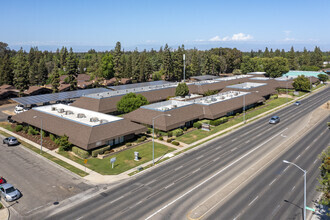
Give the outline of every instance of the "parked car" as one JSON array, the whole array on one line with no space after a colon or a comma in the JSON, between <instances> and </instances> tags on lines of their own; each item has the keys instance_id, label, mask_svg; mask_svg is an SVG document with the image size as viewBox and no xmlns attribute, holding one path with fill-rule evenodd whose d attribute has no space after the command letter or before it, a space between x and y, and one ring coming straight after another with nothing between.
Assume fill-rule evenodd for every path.
<instances>
[{"instance_id":1,"label":"parked car","mask_svg":"<svg viewBox=\"0 0 330 220\"><path fill-rule=\"evenodd\" d=\"M8 183L3 183L5 184L0 185L0 191L1 197L5 199L5 201L10 202L15 200L19 198L20 198L21 194L19 190L15 189L12 185Z\"/></svg>"},{"instance_id":2,"label":"parked car","mask_svg":"<svg viewBox=\"0 0 330 220\"><path fill-rule=\"evenodd\" d=\"M18 143L18 142L17 138L16 138L12 136L11 137L5 138L3 140L3 144L7 144L9 146L17 145Z\"/></svg>"},{"instance_id":3,"label":"parked car","mask_svg":"<svg viewBox=\"0 0 330 220\"><path fill-rule=\"evenodd\" d=\"M12 118L12 115L10 115L7 117L7 121L11 123L15 122L14 121Z\"/></svg>"},{"instance_id":4,"label":"parked car","mask_svg":"<svg viewBox=\"0 0 330 220\"><path fill-rule=\"evenodd\" d=\"M17 111L23 110L24 106L19 104L20 105L17 105L15 106L15 110L19 110Z\"/></svg>"},{"instance_id":5,"label":"parked car","mask_svg":"<svg viewBox=\"0 0 330 220\"><path fill-rule=\"evenodd\" d=\"M301 104L300 101L296 101L294 104L294 105L299 106Z\"/></svg>"},{"instance_id":6,"label":"parked car","mask_svg":"<svg viewBox=\"0 0 330 220\"><path fill-rule=\"evenodd\" d=\"M14 113L17 114L24 112L23 108L21 109L16 109L15 108Z\"/></svg>"},{"instance_id":7,"label":"parked car","mask_svg":"<svg viewBox=\"0 0 330 220\"><path fill-rule=\"evenodd\" d=\"M6 184L6 180L2 177L0 177L0 185L4 184L5 182Z\"/></svg>"},{"instance_id":8,"label":"parked car","mask_svg":"<svg viewBox=\"0 0 330 220\"><path fill-rule=\"evenodd\" d=\"M280 122L280 118L278 116L274 116L269 120L269 124L275 124Z\"/></svg>"}]
</instances>

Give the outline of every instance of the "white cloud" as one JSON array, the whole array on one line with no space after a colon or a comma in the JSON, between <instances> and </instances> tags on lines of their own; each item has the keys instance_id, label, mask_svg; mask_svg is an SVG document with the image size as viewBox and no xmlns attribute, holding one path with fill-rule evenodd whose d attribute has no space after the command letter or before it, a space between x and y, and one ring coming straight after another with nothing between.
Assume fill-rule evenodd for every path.
<instances>
[{"instance_id":1,"label":"white cloud","mask_svg":"<svg viewBox=\"0 0 330 220\"><path fill-rule=\"evenodd\" d=\"M288 36L290 35L292 31L288 30L284 30L286 31L283 31L287 37Z\"/></svg>"},{"instance_id":2,"label":"white cloud","mask_svg":"<svg viewBox=\"0 0 330 220\"><path fill-rule=\"evenodd\" d=\"M212 38L208 40L213 42L226 41L244 41L253 39L253 37L251 35L242 33L236 33L238 34L233 34L233 36L232 37L226 36L222 38L218 36L212 37L214 38Z\"/></svg>"},{"instance_id":3,"label":"white cloud","mask_svg":"<svg viewBox=\"0 0 330 220\"><path fill-rule=\"evenodd\" d=\"M296 41L296 39L287 37L287 38L284 39L284 41Z\"/></svg>"}]
</instances>

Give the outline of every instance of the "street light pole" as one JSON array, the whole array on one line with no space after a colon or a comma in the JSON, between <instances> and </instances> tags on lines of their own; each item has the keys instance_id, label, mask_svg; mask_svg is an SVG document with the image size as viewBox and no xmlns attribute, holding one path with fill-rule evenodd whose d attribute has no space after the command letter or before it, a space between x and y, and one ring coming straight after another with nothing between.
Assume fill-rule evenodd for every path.
<instances>
[{"instance_id":1,"label":"street light pole","mask_svg":"<svg viewBox=\"0 0 330 220\"><path fill-rule=\"evenodd\" d=\"M185 54L183 54L183 60L184 68L183 66L184 79L184 83L185 81Z\"/></svg>"},{"instance_id":2,"label":"street light pole","mask_svg":"<svg viewBox=\"0 0 330 220\"><path fill-rule=\"evenodd\" d=\"M43 130L43 121L42 117L39 116L39 117L41 121L41 133L40 131L41 138L41 142L40 155L42 152L42 148L43 138L42 140L43 136L42 138L43 134L42 136ZM33 118L38 118L38 116L33 116Z\"/></svg>"},{"instance_id":3,"label":"street light pole","mask_svg":"<svg viewBox=\"0 0 330 220\"><path fill-rule=\"evenodd\" d=\"M286 160L283 160L284 164L285 163L291 164L295 166L299 169L304 173L304 220L306 220L306 181L307 171L303 169L297 165L293 163Z\"/></svg>"},{"instance_id":4,"label":"street light pole","mask_svg":"<svg viewBox=\"0 0 330 220\"><path fill-rule=\"evenodd\" d=\"M153 118L152 119L153 132L152 137L152 150L153 148L152 153L152 157L153 165L154 167L154 120L159 117L162 116L169 116L169 117L172 115L168 114L161 114L159 115L158 115Z\"/></svg>"}]
</instances>

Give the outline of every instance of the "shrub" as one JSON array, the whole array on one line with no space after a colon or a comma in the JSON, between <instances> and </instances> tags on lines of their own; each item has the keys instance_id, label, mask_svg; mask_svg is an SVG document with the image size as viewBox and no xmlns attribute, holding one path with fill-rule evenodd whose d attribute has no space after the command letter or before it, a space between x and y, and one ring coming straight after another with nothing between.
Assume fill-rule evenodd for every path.
<instances>
[{"instance_id":1,"label":"shrub","mask_svg":"<svg viewBox=\"0 0 330 220\"><path fill-rule=\"evenodd\" d=\"M72 145L68 140L68 136L64 135L65 136L61 136L61 137L56 139L55 142L57 144L65 151L67 151L71 150L72 146Z\"/></svg>"},{"instance_id":2,"label":"shrub","mask_svg":"<svg viewBox=\"0 0 330 220\"><path fill-rule=\"evenodd\" d=\"M182 130L187 131L187 127L183 127L185 128Z\"/></svg>"},{"instance_id":3,"label":"shrub","mask_svg":"<svg viewBox=\"0 0 330 220\"><path fill-rule=\"evenodd\" d=\"M143 141L147 139L147 137L145 136L143 136L142 135L141 140L143 140Z\"/></svg>"},{"instance_id":4,"label":"shrub","mask_svg":"<svg viewBox=\"0 0 330 220\"><path fill-rule=\"evenodd\" d=\"M147 133L147 134L151 134L152 132L152 128L148 128Z\"/></svg>"},{"instance_id":5,"label":"shrub","mask_svg":"<svg viewBox=\"0 0 330 220\"><path fill-rule=\"evenodd\" d=\"M27 134L28 133L28 129L29 127L28 126L24 126L23 128L23 132Z\"/></svg>"},{"instance_id":6,"label":"shrub","mask_svg":"<svg viewBox=\"0 0 330 220\"><path fill-rule=\"evenodd\" d=\"M89 157L89 155L90 155L88 151L82 149L75 146L72 147L72 152L73 152L80 157L85 159Z\"/></svg>"},{"instance_id":7,"label":"shrub","mask_svg":"<svg viewBox=\"0 0 330 220\"><path fill-rule=\"evenodd\" d=\"M170 139L169 137L167 140L167 143L171 143L172 141L171 137Z\"/></svg>"},{"instance_id":8,"label":"shrub","mask_svg":"<svg viewBox=\"0 0 330 220\"><path fill-rule=\"evenodd\" d=\"M195 122L193 125L193 127L198 129L202 127L202 123L198 122Z\"/></svg>"},{"instance_id":9,"label":"shrub","mask_svg":"<svg viewBox=\"0 0 330 220\"><path fill-rule=\"evenodd\" d=\"M39 134L38 133L33 127L29 126L28 129L28 134L33 135Z\"/></svg>"},{"instance_id":10,"label":"shrub","mask_svg":"<svg viewBox=\"0 0 330 220\"><path fill-rule=\"evenodd\" d=\"M0 209L4 208L3 207L3 206L0 202Z\"/></svg>"},{"instance_id":11,"label":"shrub","mask_svg":"<svg viewBox=\"0 0 330 220\"><path fill-rule=\"evenodd\" d=\"M93 150L92 153L92 157L97 157L98 154L103 154L105 152L110 150L111 148L111 146L110 145L97 149Z\"/></svg>"},{"instance_id":12,"label":"shrub","mask_svg":"<svg viewBox=\"0 0 330 220\"><path fill-rule=\"evenodd\" d=\"M55 142L56 138L53 134L50 134L49 136L51 140Z\"/></svg>"},{"instance_id":13,"label":"shrub","mask_svg":"<svg viewBox=\"0 0 330 220\"><path fill-rule=\"evenodd\" d=\"M163 137L161 136L157 139L162 140L163 140Z\"/></svg>"},{"instance_id":14,"label":"shrub","mask_svg":"<svg viewBox=\"0 0 330 220\"><path fill-rule=\"evenodd\" d=\"M180 129L176 129L172 131L174 136L178 137L182 135L183 134L183 130L179 128Z\"/></svg>"},{"instance_id":15,"label":"shrub","mask_svg":"<svg viewBox=\"0 0 330 220\"><path fill-rule=\"evenodd\" d=\"M46 132L43 130L42 133L42 137L47 137L48 136Z\"/></svg>"},{"instance_id":16,"label":"shrub","mask_svg":"<svg viewBox=\"0 0 330 220\"><path fill-rule=\"evenodd\" d=\"M128 147L133 145L130 143L126 143L127 148Z\"/></svg>"},{"instance_id":17,"label":"shrub","mask_svg":"<svg viewBox=\"0 0 330 220\"><path fill-rule=\"evenodd\" d=\"M172 141L172 144L178 146L181 144L177 141Z\"/></svg>"},{"instance_id":18,"label":"shrub","mask_svg":"<svg viewBox=\"0 0 330 220\"><path fill-rule=\"evenodd\" d=\"M22 131L23 130L23 126L22 125L18 125L15 127L15 131L18 132Z\"/></svg>"},{"instance_id":19,"label":"shrub","mask_svg":"<svg viewBox=\"0 0 330 220\"><path fill-rule=\"evenodd\" d=\"M173 134L170 130L167 134L168 137L172 137Z\"/></svg>"}]
</instances>

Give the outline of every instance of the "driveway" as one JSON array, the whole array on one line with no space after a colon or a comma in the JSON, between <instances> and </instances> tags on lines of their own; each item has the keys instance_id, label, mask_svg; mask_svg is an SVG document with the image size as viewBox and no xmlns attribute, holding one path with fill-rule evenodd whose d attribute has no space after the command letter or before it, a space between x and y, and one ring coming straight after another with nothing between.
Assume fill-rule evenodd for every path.
<instances>
[{"instance_id":1,"label":"driveway","mask_svg":"<svg viewBox=\"0 0 330 220\"><path fill-rule=\"evenodd\" d=\"M16 104L8 104L6 105L0 106L0 121L6 121L8 116L14 114L13 112L15 108Z\"/></svg>"},{"instance_id":2,"label":"driveway","mask_svg":"<svg viewBox=\"0 0 330 220\"><path fill-rule=\"evenodd\" d=\"M23 196L15 202L8 203L20 216L28 216L47 207L56 205L59 202L91 188L84 180L68 171L61 168L44 159L20 145L9 147L1 143L4 137L0 135L0 176L3 176L6 180L20 190Z\"/></svg>"}]
</instances>

